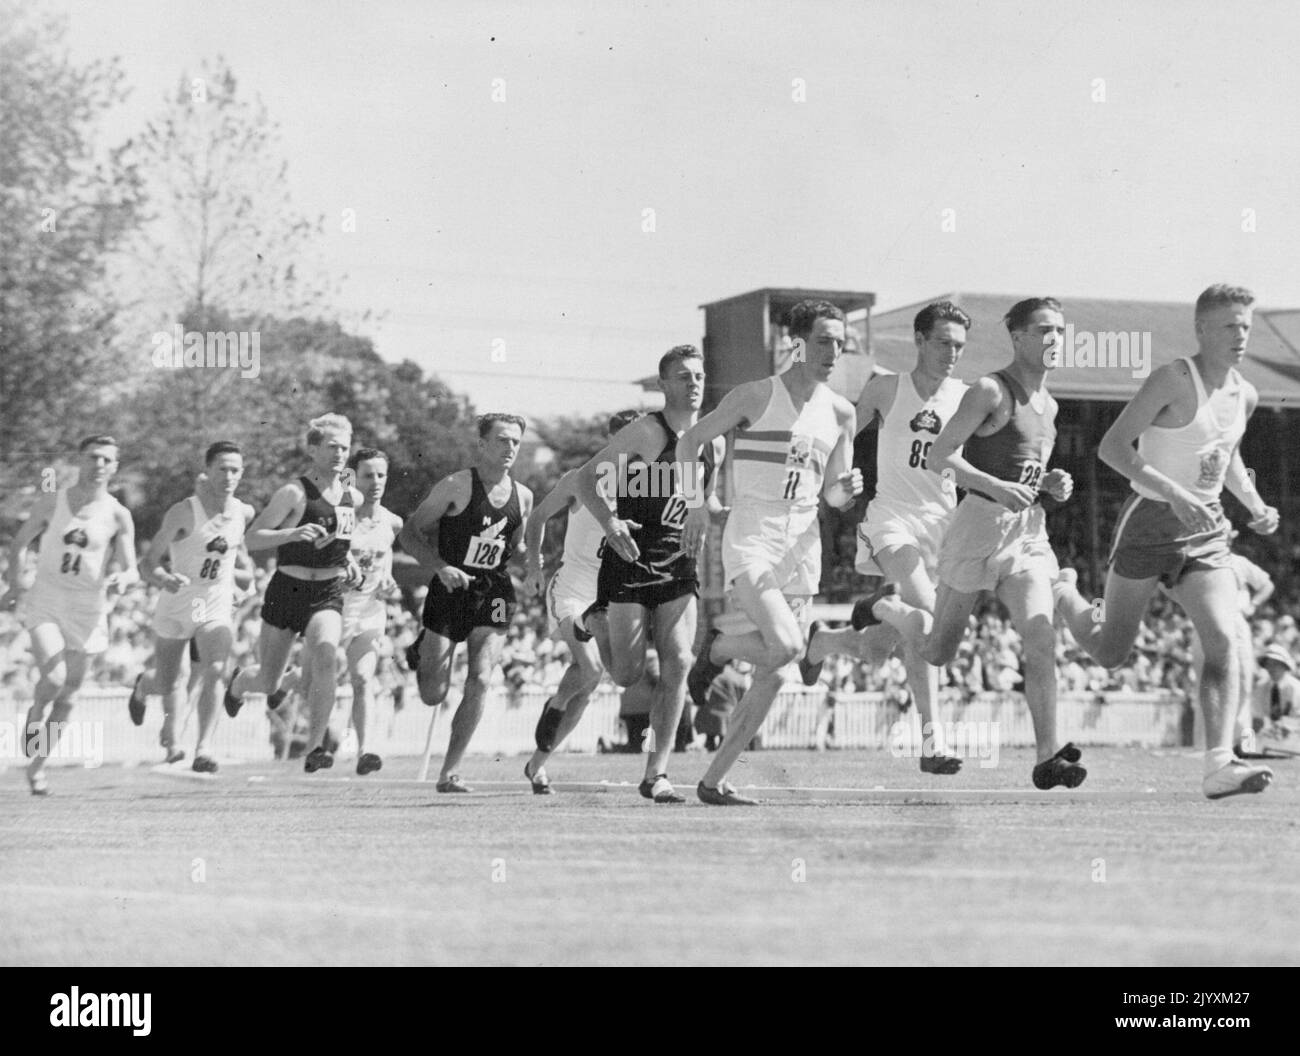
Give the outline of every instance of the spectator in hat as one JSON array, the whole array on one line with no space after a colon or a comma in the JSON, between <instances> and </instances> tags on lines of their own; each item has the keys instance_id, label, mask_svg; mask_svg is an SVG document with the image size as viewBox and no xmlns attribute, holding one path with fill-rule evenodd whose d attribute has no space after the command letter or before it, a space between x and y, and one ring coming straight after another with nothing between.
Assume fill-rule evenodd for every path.
<instances>
[{"instance_id":1,"label":"spectator in hat","mask_svg":"<svg viewBox=\"0 0 1300 1056\"><path fill-rule=\"evenodd\" d=\"M1253 697L1253 725L1263 741L1283 739L1295 741L1300 730L1300 680L1296 676L1296 662L1290 650L1277 641L1267 647L1258 661L1268 674L1256 687Z\"/></svg>"}]
</instances>

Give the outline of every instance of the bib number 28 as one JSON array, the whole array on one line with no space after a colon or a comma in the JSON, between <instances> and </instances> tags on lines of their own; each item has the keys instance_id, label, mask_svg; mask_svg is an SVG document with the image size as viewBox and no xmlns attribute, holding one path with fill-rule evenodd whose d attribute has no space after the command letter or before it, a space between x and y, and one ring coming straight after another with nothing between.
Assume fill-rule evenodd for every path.
<instances>
[{"instance_id":1,"label":"bib number 28","mask_svg":"<svg viewBox=\"0 0 1300 1056\"><path fill-rule=\"evenodd\" d=\"M1021 476L1019 482L1020 483L1031 488L1038 488L1043 472L1043 468L1042 464L1034 461L1028 461L1022 467Z\"/></svg>"}]
</instances>

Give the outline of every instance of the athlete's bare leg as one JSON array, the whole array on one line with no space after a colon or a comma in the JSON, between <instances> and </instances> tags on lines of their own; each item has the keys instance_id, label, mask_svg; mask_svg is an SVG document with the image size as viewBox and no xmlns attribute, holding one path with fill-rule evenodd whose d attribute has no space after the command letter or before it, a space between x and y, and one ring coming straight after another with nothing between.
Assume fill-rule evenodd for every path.
<instances>
[{"instance_id":1,"label":"athlete's bare leg","mask_svg":"<svg viewBox=\"0 0 1300 1056\"><path fill-rule=\"evenodd\" d=\"M453 718L448 748L440 771L439 782L458 774L460 764L481 718L492 672L498 662L505 640L505 632L492 627L479 626L472 629L467 640L468 666L462 699Z\"/></svg>"},{"instance_id":2,"label":"athlete's bare leg","mask_svg":"<svg viewBox=\"0 0 1300 1056\"><path fill-rule=\"evenodd\" d=\"M249 692L260 692L269 695L279 689L295 642L298 636L296 632L290 629L276 627L263 623L258 640L258 664L240 669L230 683L229 694L237 699Z\"/></svg>"},{"instance_id":3,"label":"athlete's bare leg","mask_svg":"<svg viewBox=\"0 0 1300 1056\"><path fill-rule=\"evenodd\" d=\"M334 610L321 610L313 614L307 627L302 654L302 664L310 679L306 694L310 710L310 727L307 744L308 752L322 746L336 699L336 658L342 630L342 614Z\"/></svg>"},{"instance_id":4,"label":"athlete's bare leg","mask_svg":"<svg viewBox=\"0 0 1300 1056\"><path fill-rule=\"evenodd\" d=\"M374 684L378 666L377 631L365 631L351 640L345 653L353 692L351 714L353 727L356 733L358 757L366 753L366 743L369 716L373 709L374 699Z\"/></svg>"},{"instance_id":5,"label":"athlete's bare leg","mask_svg":"<svg viewBox=\"0 0 1300 1056\"><path fill-rule=\"evenodd\" d=\"M539 724L539 745L526 765L526 772L535 777L542 771L550 757L578 724L594 691L598 687L602 671L597 644L594 640L580 641L574 636L573 618L566 617L559 626L559 638L567 647L572 661L562 677L555 694L547 704ZM547 712L559 713L553 731L549 730L550 723L556 720L547 717ZM543 741L550 747L542 748L543 738L541 732L545 727L548 731Z\"/></svg>"},{"instance_id":6,"label":"athlete's bare leg","mask_svg":"<svg viewBox=\"0 0 1300 1056\"><path fill-rule=\"evenodd\" d=\"M423 702L430 707L440 705L445 699L449 690L453 661L457 643L424 627L419 652L419 663L416 671L418 691Z\"/></svg>"},{"instance_id":7,"label":"athlete's bare leg","mask_svg":"<svg viewBox=\"0 0 1300 1056\"><path fill-rule=\"evenodd\" d=\"M996 594L1009 611L1012 623L1022 640L1022 658L1024 666L1024 693L1034 726L1038 763L1049 759L1058 752L1056 711L1057 685L1055 661L1056 632L1053 624L1054 610L1051 582L1042 571L1027 571L1010 576L999 584Z\"/></svg>"},{"instance_id":8,"label":"athlete's bare leg","mask_svg":"<svg viewBox=\"0 0 1300 1056\"><path fill-rule=\"evenodd\" d=\"M1120 576L1112 569L1107 575L1104 597L1096 606L1082 597L1073 583L1059 579L1054 587L1056 606L1079 645L1099 664L1112 669L1124 663L1136 642L1140 627L1158 583L1158 577L1132 579Z\"/></svg>"},{"instance_id":9,"label":"athlete's bare leg","mask_svg":"<svg viewBox=\"0 0 1300 1056\"><path fill-rule=\"evenodd\" d=\"M940 754L944 751L941 725L936 721L934 710L939 691L939 668L926 660L916 639L902 637L901 641L907 680L922 726L922 744ZM876 553L874 557L886 581L898 584L900 599L906 604L933 614L936 606L936 591L918 548L904 545ZM808 660L816 664L834 652L844 652L870 663L880 663L901 640L898 631L886 622L859 631L819 631L809 643Z\"/></svg>"},{"instance_id":10,"label":"athlete's bare leg","mask_svg":"<svg viewBox=\"0 0 1300 1056\"><path fill-rule=\"evenodd\" d=\"M171 761L176 739L175 724L186 698L182 683L182 664L189 643L187 639L175 639L160 637L155 639L155 668L153 688L162 697L163 719L160 734L160 743Z\"/></svg>"},{"instance_id":11,"label":"athlete's bare leg","mask_svg":"<svg viewBox=\"0 0 1300 1056\"><path fill-rule=\"evenodd\" d=\"M192 665L191 678L197 673L201 684L197 705L198 729L195 757L210 757L209 740L215 725L221 688L233 644L233 628L227 623L210 623L199 627L195 637L200 662Z\"/></svg>"},{"instance_id":12,"label":"athlete's bare leg","mask_svg":"<svg viewBox=\"0 0 1300 1056\"><path fill-rule=\"evenodd\" d=\"M1200 569L1187 574L1170 592L1194 624L1205 658L1198 693L1205 724L1207 759L1207 771L1230 762L1234 725L1238 709L1239 675L1239 655L1235 640L1240 610L1237 599L1238 581L1231 569ZM1210 767L1211 755L1218 763Z\"/></svg>"},{"instance_id":13,"label":"athlete's bare leg","mask_svg":"<svg viewBox=\"0 0 1300 1056\"><path fill-rule=\"evenodd\" d=\"M41 674L36 698L28 715L29 727L36 725L39 730L36 747L26 771L29 783L35 789L45 781L44 771L48 757L52 754L62 729L72 709L72 698L83 682L88 666L87 653L67 647L57 624L47 623L30 630L31 648ZM41 718L46 700L49 704L49 711L43 722Z\"/></svg>"},{"instance_id":14,"label":"athlete's bare leg","mask_svg":"<svg viewBox=\"0 0 1300 1056\"><path fill-rule=\"evenodd\" d=\"M691 664L697 617L697 597L692 593L658 606L653 612L652 627L660 668L660 680L651 709L650 719L653 741L647 754L645 779L652 781L656 775L666 772L685 702L687 677Z\"/></svg>"},{"instance_id":15,"label":"athlete's bare leg","mask_svg":"<svg viewBox=\"0 0 1300 1056\"><path fill-rule=\"evenodd\" d=\"M732 583L734 599L759 630L750 634L718 638L712 654L717 660L741 658L751 661L755 667L753 682L741 701L725 737L702 780L703 785L713 790L718 787L760 728L782 685L781 670L800 655L804 647L804 632L769 570L756 576L749 572L738 576Z\"/></svg>"},{"instance_id":16,"label":"athlete's bare leg","mask_svg":"<svg viewBox=\"0 0 1300 1056\"><path fill-rule=\"evenodd\" d=\"M609 651L609 673L613 681L621 687L628 687L639 681L644 673L647 643L649 634L648 621L648 610L637 603L610 603L607 612Z\"/></svg>"}]
</instances>

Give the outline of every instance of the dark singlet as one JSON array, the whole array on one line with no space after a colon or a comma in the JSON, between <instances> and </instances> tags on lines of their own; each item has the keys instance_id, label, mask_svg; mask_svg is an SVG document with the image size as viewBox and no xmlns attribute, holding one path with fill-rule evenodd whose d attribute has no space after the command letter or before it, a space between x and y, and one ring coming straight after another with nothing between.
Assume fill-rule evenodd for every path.
<instances>
[{"instance_id":1,"label":"dark singlet","mask_svg":"<svg viewBox=\"0 0 1300 1056\"><path fill-rule=\"evenodd\" d=\"M683 528L688 511L675 464L677 435L661 412L654 412L652 416L667 435L666 445L649 464L639 459L629 462L628 475L617 501L617 517L642 525L631 533L641 555L634 564L663 582L697 578L695 558L681 554ZM715 470L715 447L710 443L703 449L706 488ZM607 549L606 554L621 561L617 554Z\"/></svg>"},{"instance_id":2,"label":"dark singlet","mask_svg":"<svg viewBox=\"0 0 1300 1056\"><path fill-rule=\"evenodd\" d=\"M318 548L314 543L297 541L277 547L277 562L279 566L292 565L313 568L345 568L351 539L356 525L356 517L350 488L344 488L341 502L336 506L325 499L315 484L305 476L298 479L306 495L306 506L296 527L307 524L321 524L331 535L328 542Z\"/></svg>"},{"instance_id":3,"label":"dark singlet","mask_svg":"<svg viewBox=\"0 0 1300 1056\"><path fill-rule=\"evenodd\" d=\"M438 555L449 564L480 580L510 580L506 568L511 554L511 540L523 521L517 483L512 480L510 497L502 507L491 505L485 487L476 469L471 468L471 496L464 509L453 515L444 515L439 522Z\"/></svg>"},{"instance_id":4,"label":"dark singlet","mask_svg":"<svg viewBox=\"0 0 1300 1056\"><path fill-rule=\"evenodd\" d=\"M993 374L1010 392L1013 402L1012 414L1006 424L998 431L986 436L971 435L963 447L963 457L971 466L1000 480L1018 483L1037 489L1052 452L1056 436L1055 420L1057 409L1056 401L1044 391L1044 411L1034 411L1024 387L1002 370ZM991 497L973 488L970 493L992 501Z\"/></svg>"}]
</instances>

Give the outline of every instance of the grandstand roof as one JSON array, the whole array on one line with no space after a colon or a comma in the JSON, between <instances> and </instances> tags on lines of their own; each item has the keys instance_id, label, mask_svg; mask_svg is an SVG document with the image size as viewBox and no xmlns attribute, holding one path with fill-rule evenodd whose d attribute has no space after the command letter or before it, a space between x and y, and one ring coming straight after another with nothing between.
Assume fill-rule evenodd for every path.
<instances>
[{"instance_id":1,"label":"grandstand roof","mask_svg":"<svg viewBox=\"0 0 1300 1056\"><path fill-rule=\"evenodd\" d=\"M949 300L961 306L974 322L956 375L968 381L1005 365L1010 359L1010 344L1002 317L1021 296L960 293L946 293L871 317L872 345L878 367L897 372L912 370L915 360L913 321L917 312L932 300ZM1192 303L1063 298L1066 321L1077 335L1090 332L1098 338L1105 333L1150 334L1150 369L1196 352ZM1262 405L1300 407L1300 310L1256 310L1243 374L1258 388ZM1051 389L1058 398L1120 401L1129 399L1142 383L1129 366L1087 367L1063 365L1052 374Z\"/></svg>"}]
</instances>

